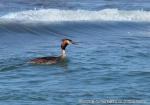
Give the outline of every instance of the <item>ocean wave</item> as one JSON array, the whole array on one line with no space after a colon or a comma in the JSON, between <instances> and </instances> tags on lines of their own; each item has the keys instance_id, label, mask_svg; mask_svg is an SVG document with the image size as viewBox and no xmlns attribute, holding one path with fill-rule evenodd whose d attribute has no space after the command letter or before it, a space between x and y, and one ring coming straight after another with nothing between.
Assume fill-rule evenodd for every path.
<instances>
[{"instance_id":1,"label":"ocean wave","mask_svg":"<svg viewBox=\"0 0 150 105\"><path fill-rule=\"evenodd\" d=\"M72 21L121 21L138 22L150 22L150 11L136 10L129 11L125 10L111 9L105 9L97 11L79 10L68 10L50 9L41 9L39 10L31 10L16 12L9 13L0 17L0 21L13 22L19 21L20 22L40 22L55 22Z\"/></svg>"}]
</instances>

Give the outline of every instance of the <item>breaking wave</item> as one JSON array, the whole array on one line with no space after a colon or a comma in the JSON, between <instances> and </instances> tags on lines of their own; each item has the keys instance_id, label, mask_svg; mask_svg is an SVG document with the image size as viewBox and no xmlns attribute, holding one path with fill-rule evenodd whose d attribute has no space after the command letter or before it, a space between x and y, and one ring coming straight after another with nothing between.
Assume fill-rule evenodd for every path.
<instances>
[{"instance_id":1,"label":"breaking wave","mask_svg":"<svg viewBox=\"0 0 150 105\"><path fill-rule=\"evenodd\" d=\"M68 10L50 9L41 9L39 10L31 10L16 12L6 14L0 17L0 21L11 22L13 21L14 22L18 21L27 23L34 22L55 22L72 21L121 21L138 22L150 22L150 11L136 10L129 11L125 10L111 9L106 9L97 11L79 10Z\"/></svg>"}]
</instances>

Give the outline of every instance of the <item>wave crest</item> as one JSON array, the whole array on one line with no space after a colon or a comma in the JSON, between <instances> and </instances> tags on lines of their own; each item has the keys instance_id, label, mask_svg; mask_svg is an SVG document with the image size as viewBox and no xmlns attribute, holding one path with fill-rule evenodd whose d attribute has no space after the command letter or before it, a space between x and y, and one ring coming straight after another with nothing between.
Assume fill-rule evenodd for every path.
<instances>
[{"instance_id":1,"label":"wave crest","mask_svg":"<svg viewBox=\"0 0 150 105\"><path fill-rule=\"evenodd\" d=\"M97 11L79 10L68 10L50 9L42 9L38 10L31 10L18 12L10 13L0 17L0 20L11 21L31 22L53 22L70 21L123 21L140 22L150 22L150 13L149 11L145 11L139 10L129 11L114 9L106 9Z\"/></svg>"}]
</instances>

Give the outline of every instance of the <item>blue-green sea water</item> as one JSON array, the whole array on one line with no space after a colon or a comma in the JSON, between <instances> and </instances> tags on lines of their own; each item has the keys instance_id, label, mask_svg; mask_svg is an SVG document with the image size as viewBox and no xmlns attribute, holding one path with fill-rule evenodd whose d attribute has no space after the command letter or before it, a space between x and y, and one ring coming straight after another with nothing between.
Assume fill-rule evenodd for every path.
<instances>
[{"instance_id":1,"label":"blue-green sea water","mask_svg":"<svg viewBox=\"0 0 150 105\"><path fill-rule=\"evenodd\" d=\"M98 100L99 102L105 100L138 100L142 103L134 103L134 105L149 105L150 93L150 5L150 0L133 0L132 2L128 0L125 1L121 0L47 0L2 0L0 2L0 78L0 105L84 105L88 104L83 100ZM66 61L58 64L50 65L35 65L27 63L32 59L37 57L52 56L59 56L61 52L60 48L61 38L69 38L79 43L76 45L71 45L67 47L67 57ZM102 102L100 103L89 103L92 104L105 105L107 104ZM112 105L123 105L120 103L115 103ZM125 103L125 105L131 105L131 103Z\"/></svg>"}]
</instances>

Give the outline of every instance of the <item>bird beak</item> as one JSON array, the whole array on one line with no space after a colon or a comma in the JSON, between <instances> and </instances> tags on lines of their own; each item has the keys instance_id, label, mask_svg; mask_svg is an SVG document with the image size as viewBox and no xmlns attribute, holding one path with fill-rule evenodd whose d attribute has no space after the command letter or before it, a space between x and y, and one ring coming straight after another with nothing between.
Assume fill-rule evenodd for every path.
<instances>
[{"instance_id":1,"label":"bird beak","mask_svg":"<svg viewBox=\"0 0 150 105\"><path fill-rule=\"evenodd\" d=\"M70 43L77 45L78 43L73 41Z\"/></svg>"}]
</instances>

